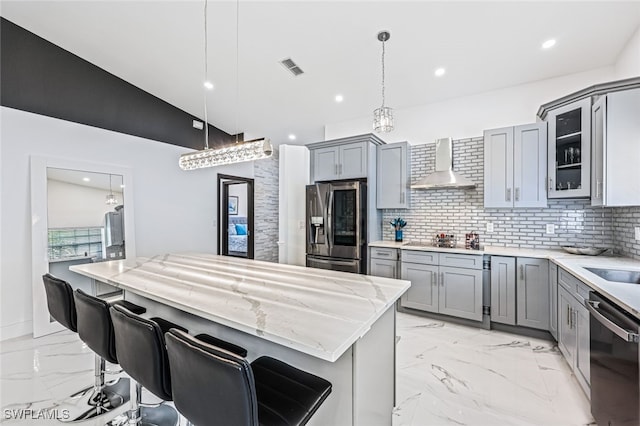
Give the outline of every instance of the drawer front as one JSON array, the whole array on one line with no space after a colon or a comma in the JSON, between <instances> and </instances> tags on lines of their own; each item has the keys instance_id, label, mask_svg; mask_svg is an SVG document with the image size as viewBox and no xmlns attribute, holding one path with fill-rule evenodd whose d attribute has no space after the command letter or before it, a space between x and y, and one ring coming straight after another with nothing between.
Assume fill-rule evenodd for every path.
<instances>
[{"instance_id":1,"label":"drawer front","mask_svg":"<svg viewBox=\"0 0 640 426\"><path fill-rule=\"evenodd\" d=\"M558 268L558 284L563 287L573 296L577 291L577 287L579 280L562 268Z\"/></svg>"},{"instance_id":2,"label":"drawer front","mask_svg":"<svg viewBox=\"0 0 640 426\"><path fill-rule=\"evenodd\" d=\"M440 253L439 262L440 266L446 266L463 268L474 269L482 269L483 265L483 255L471 255L451 253Z\"/></svg>"},{"instance_id":3,"label":"drawer front","mask_svg":"<svg viewBox=\"0 0 640 426\"><path fill-rule=\"evenodd\" d=\"M398 260L397 249L374 247L370 247L370 254L371 258L383 259L394 260Z\"/></svg>"},{"instance_id":4,"label":"drawer front","mask_svg":"<svg viewBox=\"0 0 640 426\"><path fill-rule=\"evenodd\" d=\"M402 250L401 258L402 262L406 262L424 264L438 265L439 254L436 252L423 251L409 250Z\"/></svg>"},{"instance_id":5,"label":"drawer front","mask_svg":"<svg viewBox=\"0 0 640 426\"><path fill-rule=\"evenodd\" d=\"M577 284L577 298L579 302L583 305L585 300L589 300L589 293L591 290L591 288L583 282L579 281Z\"/></svg>"}]
</instances>

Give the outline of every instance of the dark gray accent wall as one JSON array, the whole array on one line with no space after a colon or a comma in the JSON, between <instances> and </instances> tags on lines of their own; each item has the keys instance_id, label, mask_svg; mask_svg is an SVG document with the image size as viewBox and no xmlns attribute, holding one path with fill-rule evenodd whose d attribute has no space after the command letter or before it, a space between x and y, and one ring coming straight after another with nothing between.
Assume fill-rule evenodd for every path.
<instances>
[{"instance_id":1,"label":"dark gray accent wall","mask_svg":"<svg viewBox=\"0 0 640 426\"><path fill-rule=\"evenodd\" d=\"M202 149L204 145L204 132L193 128L191 120L198 118L166 102L9 21L0 17L0 105L136 136L194 149ZM213 126L209 126L209 143L211 147L222 146L235 141L235 137Z\"/></svg>"}]
</instances>

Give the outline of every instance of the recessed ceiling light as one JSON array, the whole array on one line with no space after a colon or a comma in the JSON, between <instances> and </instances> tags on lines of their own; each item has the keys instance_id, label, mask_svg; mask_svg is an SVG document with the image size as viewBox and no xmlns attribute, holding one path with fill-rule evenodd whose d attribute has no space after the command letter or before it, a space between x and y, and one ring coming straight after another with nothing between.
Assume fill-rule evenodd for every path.
<instances>
[{"instance_id":1,"label":"recessed ceiling light","mask_svg":"<svg viewBox=\"0 0 640 426\"><path fill-rule=\"evenodd\" d=\"M296 140L296 135L292 134L289 134L288 136L289 140Z\"/></svg>"},{"instance_id":2,"label":"recessed ceiling light","mask_svg":"<svg viewBox=\"0 0 640 426\"><path fill-rule=\"evenodd\" d=\"M440 67L442 68L437 68L434 73L435 75L435 76L439 77L444 75L446 71L445 68L444 68Z\"/></svg>"},{"instance_id":3,"label":"recessed ceiling light","mask_svg":"<svg viewBox=\"0 0 640 426\"><path fill-rule=\"evenodd\" d=\"M209 81L205 81L204 83L204 87L209 90L212 90L214 87L213 83L212 83Z\"/></svg>"},{"instance_id":4,"label":"recessed ceiling light","mask_svg":"<svg viewBox=\"0 0 640 426\"><path fill-rule=\"evenodd\" d=\"M335 101L338 103L342 102L344 100L343 95L339 94L335 96Z\"/></svg>"},{"instance_id":5,"label":"recessed ceiling light","mask_svg":"<svg viewBox=\"0 0 640 426\"><path fill-rule=\"evenodd\" d=\"M89 182L90 180L91 179L87 177L83 177L82 181L83 180L85 182Z\"/></svg>"},{"instance_id":6,"label":"recessed ceiling light","mask_svg":"<svg viewBox=\"0 0 640 426\"><path fill-rule=\"evenodd\" d=\"M548 49L552 47L556 44L556 40L554 39L549 39L542 44L542 48L544 49Z\"/></svg>"}]
</instances>

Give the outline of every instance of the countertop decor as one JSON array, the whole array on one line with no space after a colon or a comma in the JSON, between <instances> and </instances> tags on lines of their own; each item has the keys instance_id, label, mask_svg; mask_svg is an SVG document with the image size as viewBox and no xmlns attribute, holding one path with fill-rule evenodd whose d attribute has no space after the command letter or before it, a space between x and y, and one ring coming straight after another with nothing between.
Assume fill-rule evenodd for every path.
<instances>
[{"instance_id":1,"label":"countertop decor","mask_svg":"<svg viewBox=\"0 0 640 426\"><path fill-rule=\"evenodd\" d=\"M403 240L403 234L402 230L407 224L407 222L405 221L400 217L396 218L389 222L393 227L395 231L395 241L400 242L404 241Z\"/></svg>"}]
</instances>

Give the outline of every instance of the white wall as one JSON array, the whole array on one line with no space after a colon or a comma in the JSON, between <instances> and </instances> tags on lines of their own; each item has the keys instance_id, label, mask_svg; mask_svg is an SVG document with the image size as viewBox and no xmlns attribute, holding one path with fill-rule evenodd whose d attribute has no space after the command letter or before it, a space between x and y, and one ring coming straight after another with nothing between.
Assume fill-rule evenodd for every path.
<instances>
[{"instance_id":1,"label":"white wall","mask_svg":"<svg viewBox=\"0 0 640 426\"><path fill-rule=\"evenodd\" d=\"M629 40L618 57L615 66L616 79L622 79L640 76L640 26Z\"/></svg>"},{"instance_id":2,"label":"white wall","mask_svg":"<svg viewBox=\"0 0 640 426\"><path fill-rule=\"evenodd\" d=\"M83 227L100 227L104 225L104 213L114 210L114 206L105 204L106 195L108 195L109 191L50 179L47 181L48 205L48 228ZM114 190L113 193L121 205L123 201L122 193Z\"/></svg>"},{"instance_id":3,"label":"white wall","mask_svg":"<svg viewBox=\"0 0 640 426\"><path fill-rule=\"evenodd\" d=\"M489 129L535 122L538 108L543 104L593 84L615 79L613 66L594 70L502 89L409 108L395 110L395 130L391 133L377 135L389 143L406 140L413 144L433 143L437 138L450 137L460 139L481 136L485 129ZM372 116L368 115L361 118L344 122L325 125L325 139L329 140L352 135L371 133Z\"/></svg>"},{"instance_id":4,"label":"white wall","mask_svg":"<svg viewBox=\"0 0 640 426\"><path fill-rule=\"evenodd\" d=\"M280 145L279 186L279 262L296 265L304 266L306 261L305 220L305 186L309 183L310 167L309 150L303 146Z\"/></svg>"},{"instance_id":5,"label":"white wall","mask_svg":"<svg viewBox=\"0 0 640 426\"><path fill-rule=\"evenodd\" d=\"M32 329L31 272L31 226L29 161L31 155L58 157L128 167L133 170L133 189L137 255L146 256L162 253L191 250L215 253L217 248L215 227L217 191L216 174L221 173L253 178L253 164L249 163L185 172L178 168L178 157L187 149L141 138L2 107L0 111L2 126L0 130L0 200L2 207L0 245L0 340L30 333Z\"/></svg>"}]
</instances>

